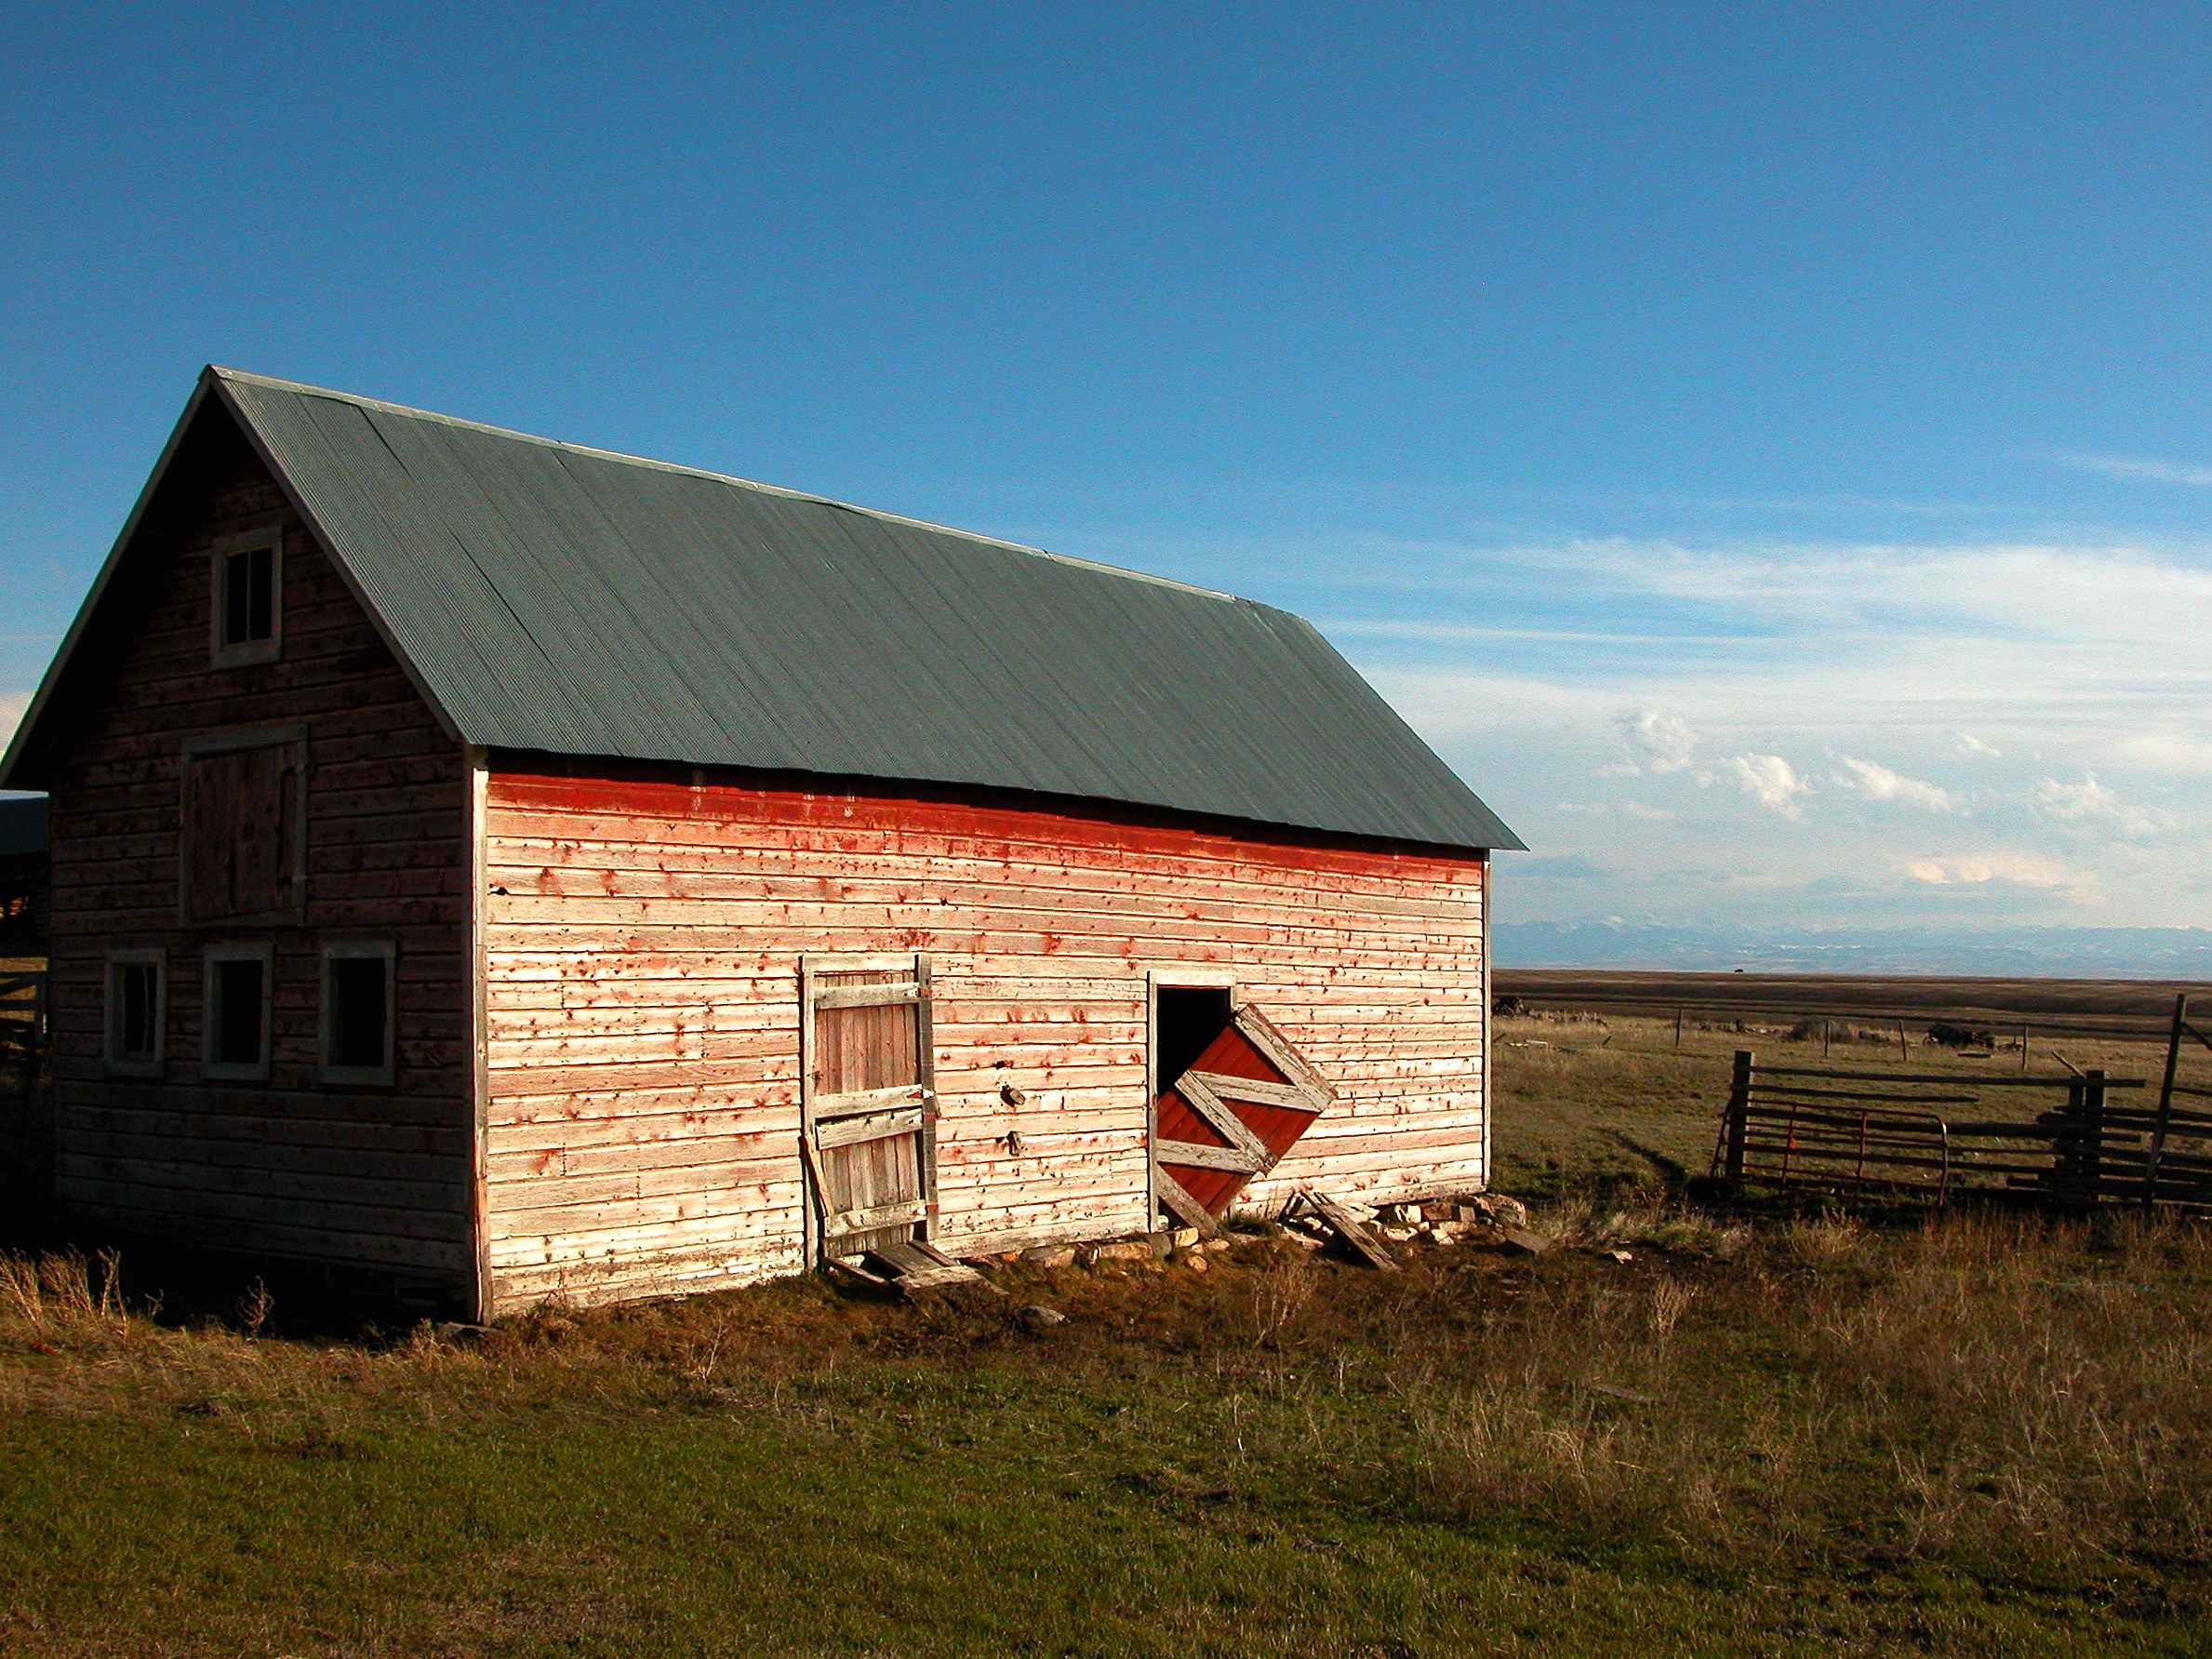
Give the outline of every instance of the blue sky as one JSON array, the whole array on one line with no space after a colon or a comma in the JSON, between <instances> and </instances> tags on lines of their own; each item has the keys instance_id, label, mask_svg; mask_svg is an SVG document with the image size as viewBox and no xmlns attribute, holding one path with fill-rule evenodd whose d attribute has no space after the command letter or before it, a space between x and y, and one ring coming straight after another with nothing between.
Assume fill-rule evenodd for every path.
<instances>
[{"instance_id":1,"label":"blue sky","mask_svg":"<svg viewBox=\"0 0 2212 1659\"><path fill-rule=\"evenodd\" d=\"M1506 915L1809 922L2212 924L2212 722L2202 642L2212 636L2212 12L2123 6L675 6L14 7L0 20L0 330L15 370L0 392L0 565L10 583L0 690L15 706L34 682L202 363L212 360L814 490L1244 592L1313 615L1537 849L1506 869Z\"/></svg>"}]
</instances>

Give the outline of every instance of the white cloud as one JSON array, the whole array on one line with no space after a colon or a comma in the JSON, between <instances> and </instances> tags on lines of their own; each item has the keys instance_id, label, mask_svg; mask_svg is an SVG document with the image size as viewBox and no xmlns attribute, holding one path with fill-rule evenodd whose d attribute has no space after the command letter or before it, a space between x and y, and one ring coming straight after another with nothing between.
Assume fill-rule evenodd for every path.
<instances>
[{"instance_id":1,"label":"white cloud","mask_svg":"<svg viewBox=\"0 0 2212 1659\"><path fill-rule=\"evenodd\" d=\"M1427 543L1385 585L1411 614L1500 627L1482 641L1362 640L1362 665L1508 821L1534 830L1555 801L1606 797L1568 782L1597 771L1634 777L1639 807L1681 814L1673 823L1611 801L1609 814L1551 820L1595 855L1622 859L1639 874L1546 885L1535 913L1722 913L1722 893L1766 893L1755 913L1778 922L1915 922L1931 913L1991 922L2046 916L2059 904L2102 925L2212 924L2212 538L2201 543L1731 544L1610 542L1476 549ZM1955 825L1972 815L2005 851L1918 859L1931 874L1909 877L1893 830L1905 811ZM1700 783L1761 809L1716 817ZM1642 635L1636 646L1539 635ZM1864 805L1862 811L1819 811L1823 795ZM1651 880L1658 866L1683 877L1664 893Z\"/></svg>"},{"instance_id":2,"label":"white cloud","mask_svg":"<svg viewBox=\"0 0 2212 1659\"><path fill-rule=\"evenodd\" d=\"M2108 476L2200 487L2212 486L2212 467L2142 459L2082 453L2063 453L2051 458L2062 465Z\"/></svg>"},{"instance_id":3,"label":"white cloud","mask_svg":"<svg viewBox=\"0 0 2212 1659\"><path fill-rule=\"evenodd\" d=\"M2197 777L2212 775L2212 741L2186 734L2167 732L2142 732L2120 739L2107 745L2107 753L2115 762L2139 769L2172 776Z\"/></svg>"},{"instance_id":4,"label":"white cloud","mask_svg":"<svg viewBox=\"0 0 2212 1659\"><path fill-rule=\"evenodd\" d=\"M1917 882L1937 887L1979 887L2001 885L2035 890L2085 902L2099 895L2095 874L2074 870L2041 855L1998 852L1955 856L1939 855L1907 862L1907 874Z\"/></svg>"},{"instance_id":5,"label":"white cloud","mask_svg":"<svg viewBox=\"0 0 2212 1659\"><path fill-rule=\"evenodd\" d=\"M1623 801L1619 809L1623 815L1653 823L1670 823L1677 821L1679 815L1672 811L1648 806L1637 801Z\"/></svg>"},{"instance_id":6,"label":"white cloud","mask_svg":"<svg viewBox=\"0 0 2212 1659\"><path fill-rule=\"evenodd\" d=\"M1961 804L1952 794L1931 783L1904 775L1877 763L1845 756L1840 756L1842 769L1831 773L1831 781L1838 786L1874 801L1900 803L1937 812L1959 811Z\"/></svg>"},{"instance_id":7,"label":"white cloud","mask_svg":"<svg viewBox=\"0 0 2212 1659\"><path fill-rule=\"evenodd\" d=\"M1799 797L1812 793L1812 786L1802 779L1786 759L1773 755L1749 754L1729 758L1725 764L1734 774L1740 789L1764 806L1793 820L1803 817Z\"/></svg>"},{"instance_id":8,"label":"white cloud","mask_svg":"<svg viewBox=\"0 0 2212 1659\"><path fill-rule=\"evenodd\" d=\"M2067 783L2048 777L2036 781L2031 796L2039 812L2060 822L2110 823L2125 836L2149 835L2174 825L2173 814L2131 804L2092 776L2086 773L2080 783Z\"/></svg>"},{"instance_id":9,"label":"white cloud","mask_svg":"<svg viewBox=\"0 0 2212 1659\"><path fill-rule=\"evenodd\" d=\"M1662 774L1683 770L1692 764L1699 741L1693 728L1679 716L1654 708L1620 715L1613 723L1633 756L1630 769Z\"/></svg>"}]
</instances>

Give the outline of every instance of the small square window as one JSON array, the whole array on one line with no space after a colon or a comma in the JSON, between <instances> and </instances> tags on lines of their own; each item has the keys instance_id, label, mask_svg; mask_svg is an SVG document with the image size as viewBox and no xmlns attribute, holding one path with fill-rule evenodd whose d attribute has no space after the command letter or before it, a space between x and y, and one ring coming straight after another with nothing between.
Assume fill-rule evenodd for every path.
<instances>
[{"instance_id":1,"label":"small square window","mask_svg":"<svg viewBox=\"0 0 2212 1659\"><path fill-rule=\"evenodd\" d=\"M328 1081L387 1085L394 1081L394 948L389 942L333 943L324 949L322 1039L324 1077Z\"/></svg>"},{"instance_id":2,"label":"small square window","mask_svg":"<svg viewBox=\"0 0 2212 1659\"><path fill-rule=\"evenodd\" d=\"M270 1026L273 956L269 945L212 945L207 951L205 1074L208 1078L262 1081L270 1077Z\"/></svg>"},{"instance_id":3,"label":"small square window","mask_svg":"<svg viewBox=\"0 0 2212 1659\"><path fill-rule=\"evenodd\" d=\"M211 646L216 662L224 665L273 661L278 655L281 622L282 537L273 530L217 544L212 556Z\"/></svg>"},{"instance_id":4,"label":"small square window","mask_svg":"<svg viewBox=\"0 0 2212 1659\"><path fill-rule=\"evenodd\" d=\"M160 1076L165 1053L166 996L164 956L159 950L110 952L106 964L104 1054L107 1071L118 1076Z\"/></svg>"}]
</instances>

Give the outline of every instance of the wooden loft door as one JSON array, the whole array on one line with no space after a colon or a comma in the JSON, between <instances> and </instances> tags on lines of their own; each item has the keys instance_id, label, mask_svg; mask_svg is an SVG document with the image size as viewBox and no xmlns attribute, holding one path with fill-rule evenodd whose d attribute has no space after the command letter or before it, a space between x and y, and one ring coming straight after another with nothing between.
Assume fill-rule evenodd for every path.
<instances>
[{"instance_id":1,"label":"wooden loft door","mask_svg":"<svg viewBox=\"0 0 2212 1659\"><path fill-rule=\"evenodd\" d=\"M1231 1022L1154 1100L1153 1152L1153 1186L1160 1205L1187 1224L1209 1231L1249 1181L1271 1169L1333 1100L1332 1091L1310 1064L1257 1009L1238 1009Z\"/></svg>"},{"instance_id":2,"label":"wooden loft door","mask_svg":"<svg viewBox=\"0 0 2212 1659\"><path fill-rule=\"evenodd\" d=\"M802 1150L810 1177L813 1259L847 1257L926 1238L936 1198L935 1142L936 1105L931 1062L928 961L926 956L808 956L802 959Z\"/></svg>"}]
</instances>

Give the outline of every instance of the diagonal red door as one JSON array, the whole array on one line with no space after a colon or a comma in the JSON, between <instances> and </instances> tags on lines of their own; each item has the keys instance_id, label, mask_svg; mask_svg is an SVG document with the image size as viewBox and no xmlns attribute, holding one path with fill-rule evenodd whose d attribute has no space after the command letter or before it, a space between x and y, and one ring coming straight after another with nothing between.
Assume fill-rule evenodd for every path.
<instances>
[{"instance_id":1,"label":"diagonal red door","mask_svg":"<svg viewBox=\"0 0 2212 1659\"><path fill-rule=\"evenodd\" d=\"M1155 1188L1163 1206L1190 1224L1209 1228L1250 1180L1273 1167L1334 1098L1316 1072L1258 1010L1246 1008L1155 1101L1153 1151Z\"/></svg>"}]
</instances>

